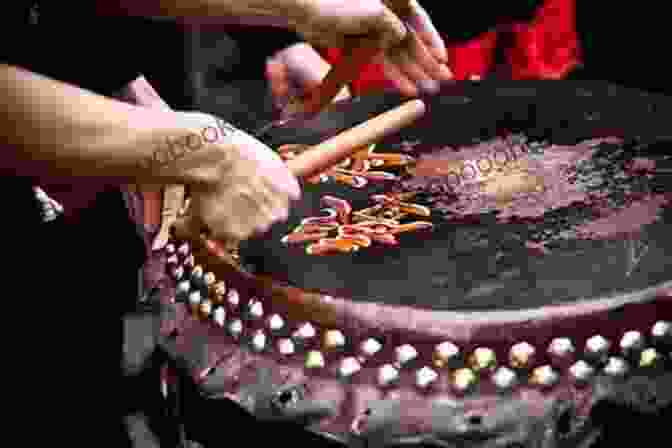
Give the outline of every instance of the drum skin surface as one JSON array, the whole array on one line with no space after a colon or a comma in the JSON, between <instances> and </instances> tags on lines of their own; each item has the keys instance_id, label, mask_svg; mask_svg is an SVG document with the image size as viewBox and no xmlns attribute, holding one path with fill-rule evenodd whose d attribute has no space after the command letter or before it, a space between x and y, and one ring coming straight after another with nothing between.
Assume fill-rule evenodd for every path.
<instances>
[{"instance_id":1,"label":"drum skin surface","mask_svg":"<svg viewBox=\"0 0 672 448\"><path fill-rule=\"evenodd\" d=\"M392 171L406 180L371 182L359 189L331 179L325 183L304 183L303 198L294 208L289 221L261 239L244 243L245 263L260 274L269 275L303 289L365 301L447 310L522 309L589 298L604 294L632 292L669 280L672 269L672 241L665 230L671 225L672 145L663 118L667 100L603 85L566 82L534 82L500 86L483 83L449 88L440 96L428 99L428 112L421 122L376 145L370 159L378 153L397 153L412 157L418 168ZM406 216L405 222L429 221L434 227L429 231L399 233L396 245L375 244L351 254L334 251L325 257L306 254L307 244L287 244L281 239L308 218L322 214L324 195L346 199L356 211L377 205L371 196L420 190L421 194L408 201L429 207L431 217ZM474 188L483 190L522 179L522 188L534 187L547 190L524 198L499 201L492 206L473 204L486 195L473 195ZM278 144L313 142L310 132L349 118L331 118L328 111L316 120L286 125L297 130L293 140L288 128L278 132ZM459 187L468 199L447 201L453 187ZM644 173L630 168L644 159L654 167ZM355 115L365 109L366 97L349 105ZM427 172L443 160L445 175ZM467 182L477 175L489 182ZM501 167L500 172L483 176L483 172Z\"/></svg>"},{"instance_id":2,"label":"drum skin surface","mask_svg":"<svg viewBox=\"0 0 672 448\"><path fill-rule=\"evenodd\" d=\"M201 249L176 239L152 258L150 274L161 282L161 346L207 401L232 400L260 421L303 427L320 436L353 446L398 446L402 445L492 447L527 446L562 447L587 446L609 431L609 421L595 417L602 404L621 406L642 415L656 415L672 404L672 317L671 208L672 132L666 122L672 111L672 99L596 82L535 81L508 83L491 82L446 84L440 95L427 99L428 113L414 125L368 149L323 177L304 181L304 196L294 207L288 223L277 225L268 234L240 245L240 265L222 263L223 252L214 242ZM358 98L333 105L315 118L297 117L270 129L262 139L287 158L302 145L312 145L401 103L401 98L391 94ZM493 176L482 172L452 188L445 187L448 172L479 165L477 157L493 160L497 151L519 152L516 160Z\"/></svg>"}]
</instances>

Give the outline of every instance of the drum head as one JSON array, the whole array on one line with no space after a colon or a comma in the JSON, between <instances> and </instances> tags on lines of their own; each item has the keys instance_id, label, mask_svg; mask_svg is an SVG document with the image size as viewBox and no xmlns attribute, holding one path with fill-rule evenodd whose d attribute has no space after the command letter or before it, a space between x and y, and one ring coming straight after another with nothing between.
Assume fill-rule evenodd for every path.
<instances>
[{"instance_id":1,"label":"drum head","mask_svg":"<svg viewBox=\"0 0 672 448\"><path fill-rule=\"evenodd\" d=\"M588 446L602 427L620 419L602 418L599 407L612 404L652 415L670 404L672 329L672 243L670 238L672 170L668 117L672 115L672 100L599 83L547 82L482 83L447 84L439 95L427 99L428 112L419 122L371 148L365 148L321 178L305 180L303 198L295 205L288 223L277 226L262 238L245 242L239 250L246 273L226 261L226 252L210 240L202 247L175 240L159 255L173 282L162 292L167 309L161 325L162 348L188 372L206 398L230 398L260 420L298 426L353 446ZM314 118L297 118L269 129L263 139L288 159L304 145L316 143L401 103L399 96L382 94L336 104ZM220 432L221 415L208 411L198 415L214 415L211 427Z\"/></svg>"},{"instance_id":2,"label":"drum head","mask_svg":"<svg viewBox=\"0 0 672 448\"><path fill-rule=\"evenodd\" d=\"M287 224L278 226L262 238L246 242L240 250L245 264L250 270L303 289L355 300L439 310L523 309L639 290L669 281L672 271L672 241L668 230L672 221L672 133L665 122L672 109L671 99L599 83L538 81L462 83L446 86L438 96L427 98L428 112L418 123L377 144L369 160L391 154L410 156L414 162L402 168L367 168L371 171L386 171L398 177L391 181L370 180L364 186L352 187L357 171L345 165L340 181L333 172L322 183L304 182L303 198L294 208ZM394 244L373 244L348 253L336 250L322 256L307 254L310 241L292 245L282 241L310 217L324 216L325 195L346 200L355 212L376 206L375 195L413 197L405 201L431 210L431 216L407 215L399 223L430 222L432 230L399 233ZM296 119L270 130L265 139L273 146L316 143L400 103L400 97L391 94L370 96L340 103L313 119ZM356 215L339 219L339 224L356 223ZM332 227L326 238L336 238Z\"/></svg>"}]
</instances>

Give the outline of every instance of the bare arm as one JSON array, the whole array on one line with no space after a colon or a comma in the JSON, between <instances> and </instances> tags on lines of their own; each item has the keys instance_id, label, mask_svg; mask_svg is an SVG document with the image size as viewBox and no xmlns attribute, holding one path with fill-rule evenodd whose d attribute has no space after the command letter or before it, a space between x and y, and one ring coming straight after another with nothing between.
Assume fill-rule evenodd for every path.
<instances>
[{"instance_id":1,"label":"bare arm","mask_svg":"<svg viewBox=\"0 0 672 448\"><path fill-rule=\"evenodd\" d=\"M70 85L53 80L13 66L0 65L0 130L0 142L2 146L2 169L22 176L45 177L87 177L106 178L120 182L147 181L160 183L185 181L180 175L157 175L158 168L147 163L158 151L165 150L166 137L178 138L196 132L179 124L174 112L157 108L141 107L110 99Z\"/></svg>"},{"instance_id":2,"label":"bare arm","mask_svg":"<svg viewBox=\"0 0 672 448\"><path fill-rule=\"evenodd\" d=\"M303 0L145 0L141 1L129 0L98 0L97 4L98 12L105 14L118 14L170 19L192 24L232 24L289 27L297 17L303 18L305 14L305 5L308 3Z\"/></svg>"}]
</instances>

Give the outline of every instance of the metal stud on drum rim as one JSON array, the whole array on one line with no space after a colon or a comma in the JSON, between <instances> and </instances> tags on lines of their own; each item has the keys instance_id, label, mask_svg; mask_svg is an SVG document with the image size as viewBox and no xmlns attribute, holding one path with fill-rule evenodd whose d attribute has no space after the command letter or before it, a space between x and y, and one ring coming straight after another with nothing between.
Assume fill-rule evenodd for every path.
<instances>
[{"instance_id":1,"label":"metal stud on drum rim","mask_svg":"<svg viewBox=\"0 0 672 448\"><path fill-rule=\"evenodd\" d=\"M501 366L493 375L492 378L493 382L499 391L507 391L513 389L518 383L518 379L516 373L512 370L506 367Z\"/></svg>"},{"instance_id":2,"label":"metal stud on drum rim","mask_svg":"<svg viewBox=\"0 0 672 448\"><path fill-rule=\"evenodd\" d=\"M459 362L460 353L460 349L456 345L449 341L445 341L437 345L434 350L433 355L433 362L436 368L440 368L449 367Z\"/></svg>"},{"instance_id":3,"label":"metal stud on drum rim","mask_svg":"<svg viewBox=\"0 0 672 448\"><path fill-rule=\"evenodd\" d=\"M451 385L453 389L456 393L461 394L471 392L477 383L477 376L471 369L467 368L462 368L454 371L451 376Z\"/></svg>"},{"instance_id":4,"label":"metal stud on drum rim","mask_svg":"<svg viewBox=\"0 0 672 448\"><path fill-rule=\"evenodd\" d=\"M509 362L512 367L518 369L529 369L534 363L535 359L536 349L530 344L526 342L521 342L511 347L509 354Z\"/></svg>"},{"instance_id":5,"label":"metal stud on drum rim","mask_svg":"<svg viewBox=\"0 0 672 448\"><path fill-rule=\"evenodd\" d=\"M391 364L385 364L378 369L378 383L380 387L388 387L394 385L398 381L399 377L399 372L397 368Z\"/></svg>"}]
</instances>

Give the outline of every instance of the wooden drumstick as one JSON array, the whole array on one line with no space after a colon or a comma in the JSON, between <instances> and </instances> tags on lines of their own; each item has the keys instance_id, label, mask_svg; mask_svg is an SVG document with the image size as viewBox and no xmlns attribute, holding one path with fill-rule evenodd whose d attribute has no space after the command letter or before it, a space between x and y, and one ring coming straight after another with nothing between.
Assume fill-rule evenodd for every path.
<instances>
[{"instance_id":1,"label":"wooden drumstick","mask_svg":"<svg viewBox=\"0 0 672 448\"><path fill-rule=\"evenodd\" d=\"M296 177L308 178L320 173L340 162L360 149L396 132L413 123L425 113L425 104L420 100L415 99L407 102L396 108L386 112L339 134L309 149L286 163L291 171Z\"/></svg>"},{"instance_id":2,"label":"wooden drumstick","mask_svg":"<svg viewBox=\"0 0 672 448\"><path fill-rule=\"evenodd\" d=\"M424 114L426 109L425 104L419 99L408 101L401 105L341 133L307 150L296 157L286 162L290 171L298 178L308 178L320 173L340 162L362 148L396 132L414 122ZM177 220L174 227L176 236L183 239L192 239L200 233L196 230L197 224L188 215ZM213 173L203 174L192 172L186 176L188 183L201 184L213 184L218 180L213 178Z\"/></svg>"},{"instance_id":3,"label":"wooden drumstick","mask_svg":"<svg viewBox=\"0 0 672 448\"><path fill-rule=\"evenodd\" d=\"M305 96L292 98L283 111L284 116L300 113L316 113L332 102L345 86L354 81L364 65L369 63L381 50L371 46L369 39L365 38L353 38L351 47L345 49L342 59L332 67L319 86ZM409 0L384 0L385 5L402 20L410 16L411 8Z\"/></svg>"}]
</instances>

